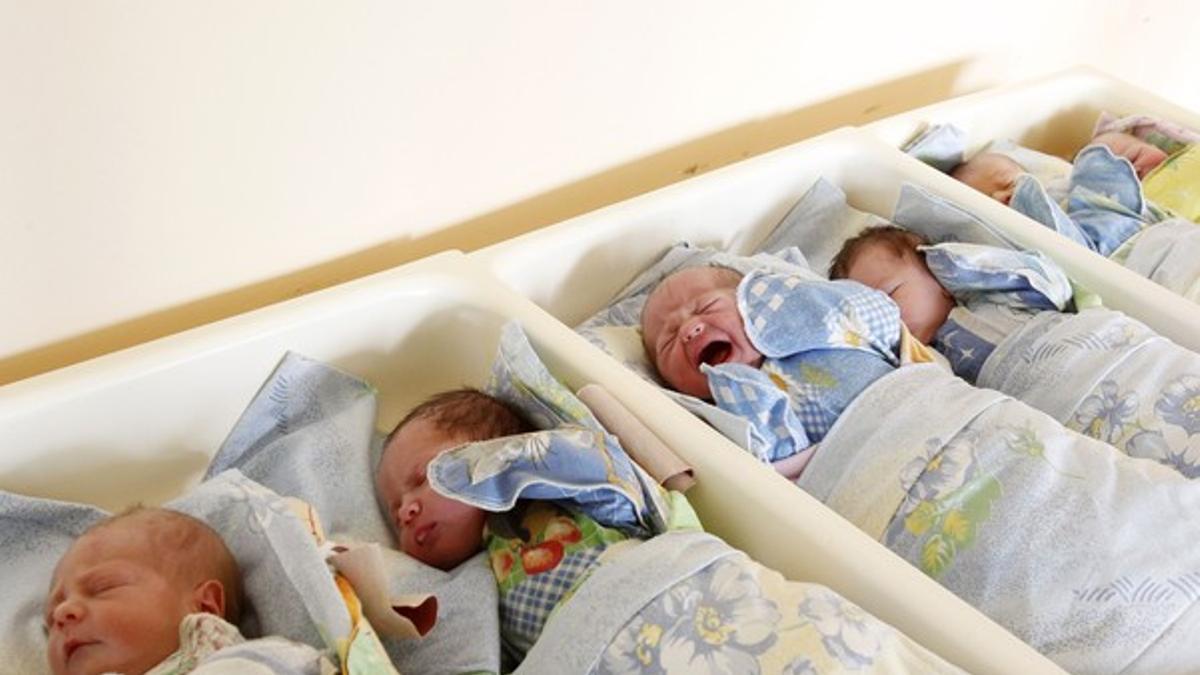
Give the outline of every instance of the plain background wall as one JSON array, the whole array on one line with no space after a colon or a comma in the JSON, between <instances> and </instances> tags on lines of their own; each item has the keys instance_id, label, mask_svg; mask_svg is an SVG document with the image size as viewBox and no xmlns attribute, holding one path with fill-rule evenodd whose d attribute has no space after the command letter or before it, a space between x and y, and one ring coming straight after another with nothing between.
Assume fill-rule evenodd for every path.
<instances>
[{"instance_id":1,"label":"plain background wall","mask_svg":"<svg viewBox=\"0 0 1200 675\"><path fill-rule=\"evenodd\" d=\"M1200 4L1170 1L961 3L957 2L560 2L340 2L289 0L0 1L0 384L364 275L449 247L472 249L842 125L854 125L961 93L1087 64L1200 110L1195 50L1184 38L1200 28Z\"/></svg>"}]
</instances>

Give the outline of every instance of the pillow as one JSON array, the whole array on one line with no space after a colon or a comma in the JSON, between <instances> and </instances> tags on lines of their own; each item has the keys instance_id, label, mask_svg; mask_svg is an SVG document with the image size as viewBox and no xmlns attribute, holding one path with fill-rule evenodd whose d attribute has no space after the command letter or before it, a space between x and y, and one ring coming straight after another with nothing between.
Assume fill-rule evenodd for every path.
<instances>
[{"instance_id":1,"label":"pillow","mask_svg":"<svg viewBox=\"0 0 1200 675\"><path fill-rule=\"evenodd\" d=\"M966 242L1008 248L1016 248L1015 244L1001 230L954 203L919 186L906 183L902 186L892 219L895 224L919 234L932 244L951 242Z\"/></svg>"},{"instance_id":2,"label":"pillow","mask_svg":"<svg viewBox=\"0 0 1200 675\"><path fill-rule=\"evenodd\" d=\"M208 522L223 538L240 566L246 605L240 627L245 636L276 635L326 649L326 640L348 635L350 627L347 612L322 556L304 524L294 517L282 499L233 470L204 483L182 497L165 505ZM23 673L49 672L45 657L46 640L42 625L45 598L54 566L77 536L109 514L91 506L0 493L0 548L7 586L0 605L0 614L9 620L0 640L7 667Z\"/></svg>"},{"instance_id":3,"label":"pillow","mask_svg":"<svg viewBox=\"0 0 1200 675\"><path fill-rule=\"evenodd\" d=\"M860 211L849 206L845 193L838 186L821 177L808 190L760 245L759 251L778 252L794 247L802 251L811 269L822 274L827 274L831 262L841 248L842 242L868 227L887 224L886 220L874 214Z\"/></svg>"},{"instance_id":4,"label":"pillow","mask_svg":"<svg viewBox=\"0 0 1200 675\"><path fill-rule=\"evenodd\" d=\"M374 389L362 380L323 363L291 352L285 355L245 409L210 464L206 476L212 476L232 467L280 494L301 498L315 508L330 539L382 543L392 547L393 536L374 494L374 468L381 444L375 432L376 402Z\"/></svg>"},{"instance_id":5,"label":"pillow","mask_svg":"<svg viewBox=\"0 0 1200 675\"><path fill-rule=\"evenodd\" d=\"M394 538L374 495L374 472L382 444L382 436L375 431L376 402L374 389L357 377L295 353L287 353L257 393L221 447L208 471L209 475L233 467L277 492L302 499L315 507L330 541L382 543L386 574L391 595L431 593L438 597L438 622L430 633L419 640L400 640L379 636L400 672L499 671L499 631L495 585L485 554L474 557L448 573L429 567L394 549ZM462 635L478 636L464 643Z\"/></svg>"},{"instance_id":6,"label":"pillow","mask_svg":"<svg viewBox=\"0 0 1200 675\"><path fill-rule=\"evenodd\" d=\"M53 568L74 539L91 525L105 517L106 513L94 507L50 500L32 498L0 491L0 569L4 569L5 591L0 596L0 653L4 655L5 668L13 672L36 674L50 672L45 653L47 642L43 626L44 605Z\"/></svg>"}]
</instances>

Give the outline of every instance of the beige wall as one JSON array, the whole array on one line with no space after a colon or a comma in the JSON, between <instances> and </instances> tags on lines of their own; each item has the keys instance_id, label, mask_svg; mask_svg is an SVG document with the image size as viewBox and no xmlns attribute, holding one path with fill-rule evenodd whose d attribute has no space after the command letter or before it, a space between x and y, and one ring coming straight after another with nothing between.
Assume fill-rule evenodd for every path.
<instances>
[{"instance_id":1,"label":"beige wall","mask_svg":"<svg viewBox=\"0 0 1200 675\"><path fill-rule=\"evenodd\" d=\"M0 283L0 382L9 381L392 266L448 246L471 249L844 124L857 124L937 99L1086 62L1192 107L1200 109L1195 47L1171 35L1195 35L1200 6L1182 2L1053 2L1019 0L992 4L983 15L979 3L787 2L345 2L278 0L31 2L0 0Z\"/></svg>"}]
</instances>

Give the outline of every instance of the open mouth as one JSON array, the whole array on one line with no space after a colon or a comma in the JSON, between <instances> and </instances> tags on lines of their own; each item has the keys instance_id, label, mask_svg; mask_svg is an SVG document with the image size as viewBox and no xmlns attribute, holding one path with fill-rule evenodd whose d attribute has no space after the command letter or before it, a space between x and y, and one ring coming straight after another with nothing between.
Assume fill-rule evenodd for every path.
<instances>
[{"instance_id":1,"label":"open mouth","mask_svg":"<svg viewBox=\"0 0 1200 675\"><path fill-rule=\"evenodd\" d=\"M731 343L723 340L714 340L702 348L698 355L698 364L718 365L727 361L732 355L733 348Z\"/></svg>"}]
</instances>

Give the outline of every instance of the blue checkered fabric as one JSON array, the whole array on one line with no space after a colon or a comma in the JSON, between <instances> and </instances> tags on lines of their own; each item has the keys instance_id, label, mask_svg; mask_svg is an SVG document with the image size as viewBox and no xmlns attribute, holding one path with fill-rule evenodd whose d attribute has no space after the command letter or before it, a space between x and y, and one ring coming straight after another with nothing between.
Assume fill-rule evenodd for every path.
<instances>
[{"instance_id":1,"label":"blue checkered fabric","mask_svg":"<svg viewBox=\"0 0 1200 675\"><path fill-rule=\"evenodd\" d=\"M762 462L773 462L793 455L810 445L806 431L809 427L798 418L788 391L778 386L767 373L741 364L727 364L716 367L704 366L716 406L749 420L763 442L751 449Z\"/></svg>"},{"instance_id":2,"label":"blue checkered fabric","mask_svg":"<svg viewBox=\"0 0 1200 675\"><path fill-rule=\"evenodd\" d=\"M768 357L781 358L814 349L853 349L876 354L898 364L895 350L900 338L900 309L885 294L850 280L826 281L779 273L754 272L744 278L738 289L738 301L748 336L758 350Z\"/></svg>"},{"instance_id":3,"label":"blue checkered fabric","mask_svg":"<svg viewBox=\"0 0 1200 675\"><path fill-rule=\"evenodd\" d=\"M778 273L756 272L747 275L738 287L738 301L749 339L767 357L760 370L739 364L723 364L705 369L716 406L746 418L766 443L760 460L773 461L785 458L822 439L846 407L867 386L898 366L897 348L900 336L899 308L884 294L852 281L825 281Z\"/></svg>"},{"instance_id":4,"label":"blue checkered fabric","mask_svg":"<svg viewBox=\"0 0 1200 675\"><path fill-rule=\"evenodd\" d=\"M499 603L501 635L509 649L522 656L530 649L541 633L542 629L550 614L566 594L593 566L605 547L597 546L568 553L554 569L528 577L518 585L502 595Z\"/></svg>"}]
</instances>

